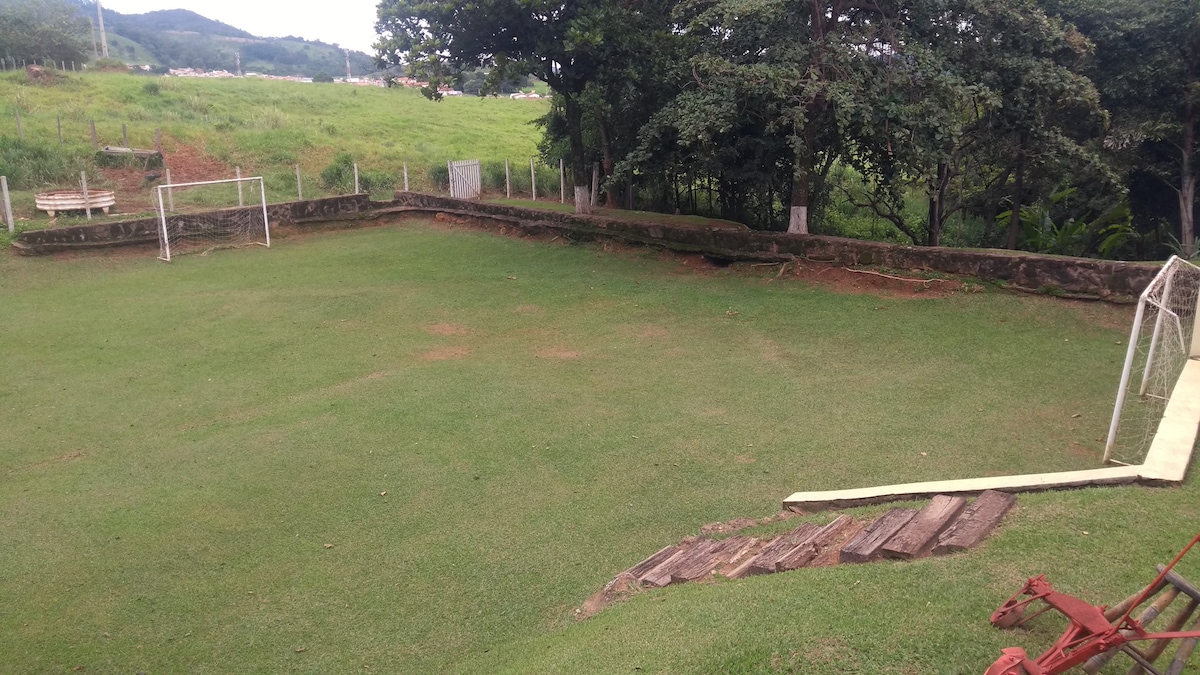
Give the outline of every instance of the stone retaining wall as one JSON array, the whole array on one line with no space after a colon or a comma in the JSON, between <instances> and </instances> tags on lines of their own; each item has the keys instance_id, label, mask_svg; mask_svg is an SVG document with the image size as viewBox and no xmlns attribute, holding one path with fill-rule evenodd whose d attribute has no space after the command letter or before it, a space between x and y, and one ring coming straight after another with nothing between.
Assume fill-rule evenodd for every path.
<instances>
[{"instance_id":1,"label":"stone retaining wall","mask_svg":"<svg viewBox=\"0 0 1200 675\"><path fill-rule=\"evenodd\" d=\"M516 226L531 233L551 232L570 239L613 239L631 243L656 246L683 252L697 252L724 259L770 262L803 258L845 265L877 265L895 269L944 273L1002 283L1015 289L1117 301L1135 300L1157 272L1160 266L1079 258L1001 251L907 246L826 236L754 231L739 225L699 226L641 222L508 206L399 191L387 210L394 212L453 214L480 222Z\"/></svg>"},{"instance_id":2,"label":"stone retaining wall","mask_svg":"<svg viewBox=\"0 0 1200 675\"><path fill-rule=\"evenodd\" d=\"M22 232L15 238L13 248L22 255L42 255L61 251L137 245L157 245L159 220L156 216L138 219ZM267 205L268 219L272 226L327 221L351 218L370 210L372 205L367 194L360 194L273 204ZM183 220L202 217L203 214L172 216Z\"/></svg>"}]
</instances>

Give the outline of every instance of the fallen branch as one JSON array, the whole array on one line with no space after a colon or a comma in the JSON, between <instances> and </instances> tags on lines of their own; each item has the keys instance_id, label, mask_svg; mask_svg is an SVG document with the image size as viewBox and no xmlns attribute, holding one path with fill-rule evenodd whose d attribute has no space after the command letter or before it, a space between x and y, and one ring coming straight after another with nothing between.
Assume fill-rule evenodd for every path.
<instances>
[{"instance_id":1,"label":"fallen branch","mask_svg":"<svg viewBox=\"0 0 1200 675\"><path fill-rule=\"evenodd\" d=\"M885 274L871 270L864 270L852 269L848 267L842 268L849 272L867 274L900 281L915 283L923 283L927 288L930 282L943 282L947 280L934 278L928 279L920 279L908 278Z\"/></svg>"}]
</instances>

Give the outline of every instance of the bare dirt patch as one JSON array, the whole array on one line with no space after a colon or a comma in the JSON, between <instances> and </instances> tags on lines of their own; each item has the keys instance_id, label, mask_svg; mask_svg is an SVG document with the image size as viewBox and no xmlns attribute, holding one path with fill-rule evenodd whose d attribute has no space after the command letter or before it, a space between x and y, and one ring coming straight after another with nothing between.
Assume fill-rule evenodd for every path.
<instances>
[{"instance_id":1,"label":"bare dirt patch","mask_svg":"<svg viewBox=\"0 0 1200 675\"><path fill-rule=\"evenodd\" d=\"M518 306L513 310L519 314L528 316L533 315L539 315L543 313L543 309L537 305L527 304Z\"/></svg>"},{"instance_id":2,"label":"bare dirt patch","mask_svg":"<svg viewBox=\"0 0 1200 675\"><path fill-rule=\"evenodd\" d=\"M105 181L116 193L116 208L122 213L137 213L151 211L157 208L154 186L165 182L165 168L156 168L148 171L140 167L106 167L100 170ZM164 146L172 149L164 149L164 166L170 169L172 182L177 183L234 178L234 169L227 164L210 156L198 147L164 138Z\"/></svg>"},{"instance_id":3,"label":"bare dirt patch","mask_svg":"<svg viewBox=\"0 0 1200 675\"><path fill-rule=\"evenodd\" d=\"M949 297L968 289L962 280L942 278L925 278L915 272L887 272L864 268L850 268L835 264L805 260L790 263L773 277L771 281L797 280L804 281L838 293L860 294L867 293L885 297L907 299Z\"/></svg>"},{"instance_id":4,"label":"bare dirt patch","mask_svg":"<svg viewBox=\"0 0 1200 675\"><path fill-rule=\"evenodd\" d=\"M558 359L567 360L580 358L581 354L579 351L572 350L556 347L536 349L535 354L538 358L551 359Z\"/></svg>"},{"instance_id":5,"label":"bare dirt patch","mask_svg":"<svg viewBox=\"0 0 1200 675\"><path fill-rule=\"evenodd\" d=\"M468 355L471 351L468 347L452 347L437 349L426 352L421 356L422 360L431 361L441 361L462 358Z\"/></svg>"},{"instance_id":6,"label":"bare dirt patch","mask_svg":"<svg viewBox=\"0 0 1200 675\"><path fill-rule=\"evenodd\" d=\"M734 458L735 463L742 464L752 464L756 462L755 458L745 455L739 455Z\"/></svg>"},{"instance_id":7,"label":"bare dirt patch","mask_svg":"<svg viewBox=\"0 0 1200 675\"><path fill-rule=\"evenodd\" d=\"M465 335L470 332L468 328L460 324L448 323L436 323L425 326L425 331L433 335L444 336L452 336Z\"/></svg>"},{"instance_id":8,"label":"bare dirt patch","mask_svg":"<svg viewBox=\"0 0 1200 675\"><path fill-rule=\"evenodd\" d=\"M58 465L71 463L82 459L86 457L87 453L81 450L69 452L43 461L26 464L16 468L15 471L43 469Z\"/></svg>"}]
</instances>

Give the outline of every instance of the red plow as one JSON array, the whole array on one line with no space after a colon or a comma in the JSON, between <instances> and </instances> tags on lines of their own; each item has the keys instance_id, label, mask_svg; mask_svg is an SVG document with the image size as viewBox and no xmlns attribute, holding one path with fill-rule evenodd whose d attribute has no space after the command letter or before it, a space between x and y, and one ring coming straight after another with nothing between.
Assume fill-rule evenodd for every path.
<instances>
[{"instance_id":1,"label":"red plow","mask_svg":"<svg viewBox=\"0 0 1200 675\"><path fill-rule=\"evenodd\" d=\"M1159 565L1157 577L1149 585L1113 607L1095 606L1081 599L1054 590L1044 575L1030 578L1022 588L992 614L991 623L998 628L1018 628L1046 612L1057 611L1068 619L1070 625L1050 648L1034 659L1019 647L1004 649L1000 658L986 671L985 675L1055 675L1080 665L1084 673L1095 674L1105 667L1117 654L1124 653L1134 662L1127 675L1179 675L1186 666L1200 638L1200 615L1193 617L1200 602L1200 591L1172 569L1200 539L1199 534L1167 565ZM1183 608L1177 610L1163 632L1150 632L1149 626L1169 610L1176 598L1182 598ZM1178 643L1170 664L1163 671L1154 663L1176 642Z\"/></svg>"}]
</instances>

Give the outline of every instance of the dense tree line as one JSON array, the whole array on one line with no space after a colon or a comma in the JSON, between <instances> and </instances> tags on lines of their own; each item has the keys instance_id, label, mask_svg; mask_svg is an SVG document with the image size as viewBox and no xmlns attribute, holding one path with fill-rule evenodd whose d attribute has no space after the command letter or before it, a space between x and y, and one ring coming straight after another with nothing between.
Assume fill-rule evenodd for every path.
<instances>
[{"instance_id":1,"label":"dense tree line","mask_svg":"<svg viewBox=\"0 0 1200 675\"><path fill-rule=\"evenodd\" d=\"M86 18L79 14L77 6L67 0L0 0L0 58L29 62L51 60L57 62L85 62L90 54L89 25Z\"/></svg>"},{"instance_id":2,"label":"dense tree line","mask_svg":"<svg viewBox=\"0 0 1200 675\"><path fill-rule=\"evenodd\" d=\"M484 94L512 75L539 77L556 92L542 148L546 155L570 157L578 211L587 212L592 163L601 165L608 202L732 218L764 229L836 233L839 217L867 218L915 245L939 245L953 228L953 243L1117 257L1162 257L1171 250L1194 254L1200 99L1200 0L804 0L630 0L618 3L595 1L484 0L466 5L446 0L382 0L377 21L381 63L402 64L431 82L429 96L463 72L487 68Z\"/></svg>"}]
</instances>

